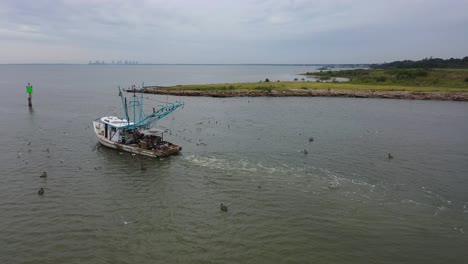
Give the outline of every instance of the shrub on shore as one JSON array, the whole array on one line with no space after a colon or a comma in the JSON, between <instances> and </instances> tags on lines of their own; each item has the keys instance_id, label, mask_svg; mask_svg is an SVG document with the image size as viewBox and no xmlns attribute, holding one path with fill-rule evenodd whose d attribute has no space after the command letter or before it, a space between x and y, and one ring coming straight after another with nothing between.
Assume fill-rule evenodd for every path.
<instances>
[{"instance_id":1,"label":"shrub on shore","mask_svg":"<svg viewBox=\"0 0 468 264\"><path fill-rule=\"evenodd\" d=\"M380 77L376 77L376 81L379 82L384 82L388 79L384 76L378 76Z\"/></svg>"},{"instance_id":2,"label":"shrub on shore","mask_svg":"<svg viewBox=\"0 0 468 264\"><path fill-rule=\"evenodd\" d=\"M435 69L431 70L419 69L393 69L389 70L373 69L368 70L364 69L355 69L353 70L327 71L311 73L311 75L318 79L318 82L327 82L328 78L341 77L350 79L346 83L373 85L391 85L414 86L429 86L436 87L459 88L468 88L468 69Z\"/></svg>"}]
</instances>

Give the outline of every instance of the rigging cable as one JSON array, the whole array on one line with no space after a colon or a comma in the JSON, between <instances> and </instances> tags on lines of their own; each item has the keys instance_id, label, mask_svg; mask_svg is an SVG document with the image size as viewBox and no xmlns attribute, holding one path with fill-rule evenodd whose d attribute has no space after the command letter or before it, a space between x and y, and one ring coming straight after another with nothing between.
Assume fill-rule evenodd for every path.
<instances>
[{"instance_id":1,"label":"rigging cable","mask_svg":"<svg viewBox=\"0 0 468 264\"><path fill-rule=\"evenodd\" d=\"M147 100L154 101L167 104L175 104L173 102L165 101L157 100L155 99L151 99L147 97L145 99Z\"/></svg>"}]
</instances>

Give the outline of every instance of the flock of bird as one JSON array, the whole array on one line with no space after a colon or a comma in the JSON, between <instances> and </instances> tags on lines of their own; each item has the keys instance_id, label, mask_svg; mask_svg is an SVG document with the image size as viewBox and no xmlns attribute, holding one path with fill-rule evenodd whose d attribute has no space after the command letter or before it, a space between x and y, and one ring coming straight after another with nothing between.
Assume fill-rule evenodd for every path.
<instances>
[{"instance_id":1,"label":"flock of bird","mask_svg":"<svg viewBox=\"0 0 468 264\"><path fill-rule=\"evenodd\" d=\"M328 187L330 189L338 189L338 182L331 182ZM225 204L221 203L220 206L220 210L223 212L228 212L228 208ZM199 139L198 138L197 146L206 146L206 143ZM45 191L42 186L37 192L40 196L44 195ZM142 172L147 170L146 164L142 162L140 168ZM49 175L44 171L39 177L45 179ZM314 138L309 136L308 140L309 144L314 142ZM181 134L186 131L193 132L187 129L186 129L176 131ZM191 143L193 139L183 137L184 140ZM388 159L392 159L395 157L390 153L388 153ZM302 151L305 156L310 152L306 149ZM194 125L203 125L205 121L202 121ZM230 125L228 122L227 126L228 130L232 130ZM22 152L18 153L18 158L22 158ZM50 153L50 149L46 148L44 152ZM207 124L210 125L212 120L208 119ZM214 125L218 125L218 121L213 121ZM100 147L96 145L93 149L93 151ZM97 170L102 167L96 167L93 169ZM31 146L31 142L28 142L27 146ZM28 164L28 160L22 160L27 164ZM60 163L62 163L65 161L61 158ZM258 185L258 189L262 189L260 185ZM31 152L30 148L27 152ZM89 125L88 127L84 129L89 129ZM124 154L121 151L120 154ZM136 156L133 153L132 156ZM133 223L132 221L128 223ZM175 135L178 136L178 134ZM260 138L257 139L260 140ZM127 224L127 222L124 223ZM51 156L46 156L49 157Z\"/></svg>"},{"instance_id":2,"label":"flock of bird","mask_svg":"<svg viewBox=\"0 0 468 264\"><path fill-rule=\"evenodd\" d=\"M20 159L28 166L29 162L23 154L22 152L18 152L17 154L17 158ZM44 148L42 151L47 159L53 157L50 155L51 151L49 147ZM29 153L33 152L31 147L32 141L25 139L28 143L27 144L28 148L27 152ZM38 195L43 196L45 193L45 187L41 187L37 192ZM39 176L40 178L45 179L48 177L48 173L44 170ZM38 129L40 133L47 131L41 127L38 128ZM62 164L64 163L64 162L63 158L58 161ZM69 133L65 132L62 133L65 135L70 135ZM89 126L85 129L85 130L89 128ZM80 169L81 171L81 167L77 167Z\"/></svg>"}]
</instances>

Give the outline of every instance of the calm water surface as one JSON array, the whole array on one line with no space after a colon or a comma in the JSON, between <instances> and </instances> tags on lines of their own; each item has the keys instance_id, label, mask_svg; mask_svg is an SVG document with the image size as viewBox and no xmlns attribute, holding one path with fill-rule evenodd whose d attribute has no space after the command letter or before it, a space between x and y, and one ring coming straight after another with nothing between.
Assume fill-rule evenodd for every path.
<instances>
[{"instance_id":1,"label":"calm water surface","mask_svg":"<svg viewBox=\"0 0 468 264\"><path fill-rule=\"evenodd\" d=\"M183 146L183 154L162 160L144 158L100 147L92 130L91 121L106 114L122 114L116 86L126 87L138 83L168 85L178 84L270 80L291 80L298 73L315 70L310 66L99 66L2 65L0 69L0 154L0 263L467 263L468 257L468 104L457 102L335 98L217 98L175 97L148 95L148 110L164 101L185 101L186 107L158 124L169 129L168 139ZM28 109L25 87L28 80L35 86L32 111ZM221 212L218 205L222 202L228 206L228 212ZM38 196L37 192L42 187L46 190L43 197ZM45 180L39 177L44 170L49 174Z\"/></svg>"}]
</instances>

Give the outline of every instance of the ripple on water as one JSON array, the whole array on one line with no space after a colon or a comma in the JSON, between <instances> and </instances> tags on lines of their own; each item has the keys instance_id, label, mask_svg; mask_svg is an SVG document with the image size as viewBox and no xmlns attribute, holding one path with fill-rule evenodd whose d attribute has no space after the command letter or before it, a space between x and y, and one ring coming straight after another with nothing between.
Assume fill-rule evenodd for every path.
<instances>
[{"instance_id":1,"label":"ripple on water","mask_svg":"<svg viewBox=\"0 0 468 264\"><path fill-rule=\"evenodd\" d=\"M93 131L85 129L97 114L115 110L115 90L108 89L109 73L114 72L110 79L128 83L128 69L80 66L29 66L18 66L21 70L8 71L12 66L0 65L3 82L14 84L23 76L47 77L50 72L65 72L66 78L50 79L42 88L50 95L77 84L83 89L70 89L58 96L39 96L33 114L23 107L22 97L2 97L0 107L9 114L0 115L3 124L1 141L2 151L0 186L0 263L144 263L153 261L171 263L215 262L226 263L355 263L376 262L435 263L458 262L466 252L467 237L465 233L468 214L466 195L466 137L468 126L463 122L468 112L465 104L447 102L337 98L168 98L186 101L186 108L172 120L161 120L161 126L175 128L167 140L185 144L183 154L162 160L148 159L97 146ZM136 73L151 77L166 66L140 66ZM41 186L47 191L42 198L36 194ZM220 202L228 205L228 212L221 212ZM38 178L42 171L48 171L47 179ZM229 66L228 76L238 67ZM395 155L391 161L386 157L389 152ZM193 66L183 66L186 71Z\"/></svg>"}]
</instances>

